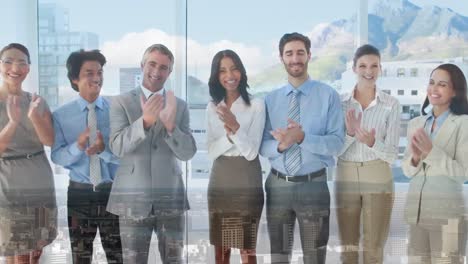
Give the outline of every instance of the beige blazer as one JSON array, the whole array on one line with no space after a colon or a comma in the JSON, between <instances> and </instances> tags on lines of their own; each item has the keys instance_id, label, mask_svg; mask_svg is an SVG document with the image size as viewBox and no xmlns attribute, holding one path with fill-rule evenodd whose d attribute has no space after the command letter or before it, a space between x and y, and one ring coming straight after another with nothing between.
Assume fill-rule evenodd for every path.
<instances>
[{"instance_id":1,"label":"beige blazer","mask_svg":"<svg viewBox=\"0 0 468 264\"><path fill-rule=\"evenodd\" d=\"M114 97L111 104L110 115L110 125L111 129L109 146L112 152L121 159L119 168L116 173L107 208L109 212L122 216L139 217L147 217L153 208L155 213L167 214L173 212L180 212L189 209L180 167L179 160L186 161L192 158L196 152L196 145L189 126L189 111L186 103L177 97L176 127L171 136L167 133L161 122L157 122L153 127L146 131L143 126L142 112L140 104L141 87L127 93Z\"/></svg>"},{"instance_id":2,"label":"beige blazer","mask_svg":"<svg viewBox=\"0 0 468 264\"><path fill-rule=\"evenodd\" d=\"M442 125L433 141L433 148L426 158L415 167L411 165L411 151L408 144L402 166L403 171L410 179L409 192L408 190L405 212L405 216L408 223L413 224L426 221L446 223L447 219L460 218L464 213L464 204L462 192L464 182L467 178L468 172L468 116L450 114ZM408 141L416 129L424 127L427 116L420 116L410 121L408 129Z\"/></svg>"}]
</instances>

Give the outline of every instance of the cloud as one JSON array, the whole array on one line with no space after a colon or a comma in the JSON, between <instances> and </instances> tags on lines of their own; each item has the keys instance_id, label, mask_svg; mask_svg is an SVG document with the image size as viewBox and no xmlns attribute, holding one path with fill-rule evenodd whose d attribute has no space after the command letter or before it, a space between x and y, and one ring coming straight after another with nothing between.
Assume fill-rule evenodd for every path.
<instances>
[{"instance_id":1,"label":"cloud","mask_svg":"<svg viewBox=\"0 0 468 264\"><path fill-rule=\"evenodd\" d=\"M139 65L142 55L147 47L155 43L161 43L167 46L173 52L176 59L176 68L179 63L183 63L185 50L185 37L171 35L158 29L149 29L142 32L127 33L123 37L116 41L110 41L103 43L101 50L106 56L109 66L114 67L135 67ZM204 44L189 38L187 41L187 59L189 75L194 75L203 80L207 80L209 73L213 56L219 51L225 49L232 49L240 56L246 68L249 75L257 73L269 66L277 61L276 57L271 56L271 52L266 52L258 46L250 45L240 42L236 42L228 40L221 40L210 43Z\"/></svg>"}]
</instances>

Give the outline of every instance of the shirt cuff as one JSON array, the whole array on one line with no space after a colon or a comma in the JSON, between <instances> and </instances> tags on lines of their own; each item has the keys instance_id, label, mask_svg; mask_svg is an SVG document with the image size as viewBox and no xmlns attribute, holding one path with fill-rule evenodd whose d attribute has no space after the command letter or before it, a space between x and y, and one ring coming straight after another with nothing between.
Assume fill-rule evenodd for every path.
<instances>
[{"instance_id":1,"label":"shirt cuff","mask_svg":"<svg viewBox=\"0 0 468 264\"><path fill-rule=\"evenodd\" d=\"M433 145L432 149L424 159L419 162L423 162L429 165L433 165L435 163L440 162L441 158L442 160L442 155L440 155L440 151L437 146L435 146Z\"/></svg>"},{"instance_id":2,"label":"shirt cuff","mask_svg":"<svg viewBox=\"0 0 468 264\"><path fill-rule=\"evenodd\" d=\"M165 138L171 138L175 137L176 138L181 135L183 134L181 130L176 126L175 126L172 132L170 132L166 130L165 129L166 134L165 132Z\"/></svg>"},{"instance_id":3,"label":"shirt cuff","mask_svg":"<svg viewBox=\"0 0 468 264\"><path fill-rule=\"evenodd\" d=\"M112 154L111 154L104 149L101 153L98 153L98 156L102 159L107 162L110 161Z\"/></svg>"},{"instance_id":4,"label":"shirt cuff","mask_svg":"<svg viewBox=\"0 0 468 264\"><path fill-rule=\"evenodd\" d=\"M74 141L73 145L72 143L68 149L68 152L73 156L77 156L82 154L83 152L83 150L80 150L76 141L75 143Z\"/></svg>"}]
</instances>

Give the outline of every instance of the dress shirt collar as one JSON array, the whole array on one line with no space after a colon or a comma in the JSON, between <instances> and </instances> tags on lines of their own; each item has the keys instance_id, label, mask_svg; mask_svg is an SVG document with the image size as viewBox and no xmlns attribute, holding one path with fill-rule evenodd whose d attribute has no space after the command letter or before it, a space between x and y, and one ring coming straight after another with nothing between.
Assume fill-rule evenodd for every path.
<instances>
[{"instance_id":1,"label":"dress shirt collar","mask_svg":"<svg viewBox=\"0 0 468 264\"><path fill-rule=\"evenodd\" d=\"M435 119L436 125L438 127L440 127L442 124L448 117L450 113L450 109L448 109L436 118L434 115L433 111L430 111L427 115L427 120Z\"/></svg>"},{"instance_id":2,"label":"dress shirt collar","mask_svg":"<svg viewBox=\"0 0 468 264\"><path fill-rule=\"evenodd\" d=\"M91 102L89 102L80 96L79 97L77 101L79 105L81 111L84 111L90 103ZM99 109L103 109L103 101L101 96L97 96L99 97L93 102Z\"/></svg>"},{"instance_id":3,"label":"dress shirt collar","mask_svg":"<svg viewBox=\"0 0 468 264\"><path fill-rule=\"evenodd\" d=\"M244 100L243 100L242 96L239 95L237 99L232 103L232 105L237 104L235 105L240 104L240 105L244 104Z\"/></svg>"},{"instance_id":4,"label":"dress shirt collar","mask_svg":"<svg viewBox=\"0 0 468 264\"><path fill-rule=\"evenodd\" d=\"M142 85L140 86L142 91L145 96L146 99L148 99L150 95L155 94L157 94L164 95L165 91L165 89L163 88L156 92L153 92L148 89Z\"/></svg>"},{"instance_id":5,"label":"dress shirt collar","mask_svg":"<svg viewBox=\"0 0 468 264\"><path fill-rule=\"evenodd\" d=\"M309 77L304 83L297 87L296 88L289 83L284 87L284 95L287 96L295 90L299 93L297 94L301 94L301 93L307 96L310 92L313 86L313 82L315 82Z\"/></svg>"},{"instance_id":6,"label":"dress shirt collar","mask_svg":"<svg viewBox=\"0 0 468 264\"><path fill-rule=\"evenodd\" d=\"M375 99L372 101L376 101L377 100L384 103L387 102L387 98L383 93L381 90L376 87L375 89L376 91L375 95ZM353 100L357 102L354 97L354 94L357 88L355 87L352 91L348 96L344 98L346 102L347 101L351 101Z\"/></svg>"}]
</instances>

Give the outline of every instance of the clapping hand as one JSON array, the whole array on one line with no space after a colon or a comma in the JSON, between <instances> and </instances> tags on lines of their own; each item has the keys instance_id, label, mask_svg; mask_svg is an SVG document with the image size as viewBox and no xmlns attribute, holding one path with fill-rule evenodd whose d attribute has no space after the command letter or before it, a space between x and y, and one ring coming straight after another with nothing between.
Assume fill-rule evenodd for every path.
<instances>
[{"instance_id":1,"label":"clapping hand","mask_svg":"<svg viewBox=\"0 0 468 264\"><path fill-rule=\"evenodd\" d=\"M32 96L32 98L29 106L28 117L33 122L41 119L42 115L39 112L39 107L42 101L43 100L34 93Z\"/></svg>"},{"instance_id":2,"label":"clapping hand","mask_svg":"<svg viewBox=\"0 0 468 264\"><path fill-rule=\"evenodd\" d=\"M160 119L163 124L168 132L170 133L174 130L175 126L176 113L177 109L177 100L175 96L173 91L170 90L166 92L166 98L165 107L160 111L159 116Z\"/></svg>"},{"instance_id":3,"label":"clapping hand","mask_svg":"<svg viewBox=\"0 0 468 264\"><path fill-rule=\"evenodd\" d=\"M282 152L287 149L292 145L296 143L301 143L304 137L304 133L300 124L291 119L288 119L288 123L286 128L278 128L270 132L271 135L279 142L278 147L278 151Z\"/></svg>"},{"instance_id":4,"label":"clapping hand","mask_svg":"<svg viewBox=\"0 0 468 264\"><path fill-rule=\"evenodd\" d=\"M376 131L373 127L370 131L368 131L360 127L358 127L355 131L355 135L356 139L362 143L366 144L367 146L372 147L375 143L375 139Z\"/></svg>"},{"instance_id":5,"label":"clapping hand","mask_svg":"<svg viewBox=\"0 0 468 264\"><path fill-rule=\"evenodd\" d=\"M163 97L164 96L157 94L152 95L149 99L145 99L144 95L142 94L140 98L140 103L142 111L143 123L145 129L148 129L157 122L160 113L163 107Z\"/></svg>"},{"instance_id":6,"label":"clapping hand","mask_svg":"<svg viewBox=\"0 0 468 264\"><path fill-rule=\"evenodd\" d=\"M96 138L95 142L88 147L85 151L88 156L101 153L105 148L104 139L102 133L98 130L96 133Z\"/></svg>"},{"instance_id":7,"label":"clapping hand","mask_svg":"<svg viewBox=\"0 0 468 264\"><path fill-rule=\"evenodd\" d=\"M21 118L21 114L22 112L20 106L20 97L15 95L8 95L7 100L6 106L7 110L7 114L10 121L16 124L18 124L20 122Z\"/></svg>"},{"instance_id":8,"label":"clapping hand","mask_svg":"<svg viewBox=\"0 0 468 264\"><path fill-rule=\"evenodd\" d=\"M424 128L418 128L414 133L411 139L412 150L415 157L416 159L419 155L419 159L423 159L429 154L433 147L431 139L429 137L425 131Z\"/></svg>"},{"instance_id":9,"label":"clapping hand","mask_svg":"<svg viewBox=\"0 0 468 264\"><path fill-rule=\"evenodd\" d=\"M240 127L239 123L237 121L236 117L227 106L224 102L220 102L216 107L216 112L218 116L218 117L224 124L225 129L228 134L235 134Z\"/></svg>"},{"instance_id":10,"label":"clapping hand","mask_svg":"<svg viewBox=\"0 0 468 264\"><path fill-rule=\"evenodd\" d=\"M360 127L362 118L362 114L361 112L359 113L357 118L356 119L355 110L353 109L351 109L347 111L346 115L345 122L347 133L349 136L354 137L355 135L356 129Z\"/></svg>"}]
</instances>

